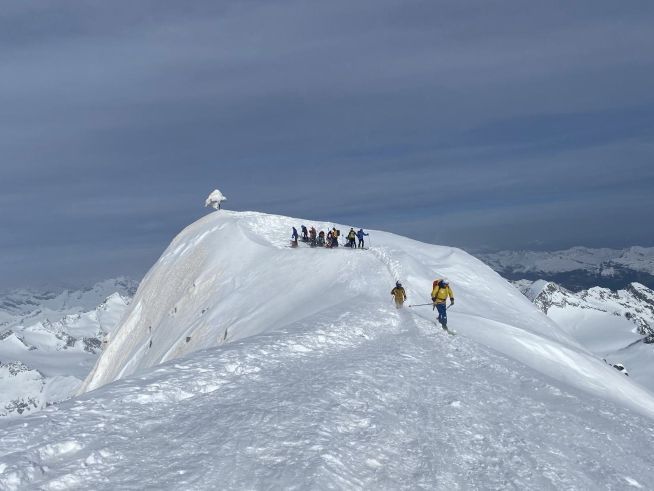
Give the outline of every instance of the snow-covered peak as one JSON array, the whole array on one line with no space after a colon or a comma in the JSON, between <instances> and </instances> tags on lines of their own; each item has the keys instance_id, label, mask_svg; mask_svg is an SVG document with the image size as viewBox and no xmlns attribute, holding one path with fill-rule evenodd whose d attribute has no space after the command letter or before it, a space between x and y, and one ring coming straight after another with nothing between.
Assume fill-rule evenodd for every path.
<instances>
[{"instance_id":1,"label":"snow-covered peak","mask_svg":"<svg viewBox=\"0 0 654 491\"><path fill-rule=\"evenodd\" d=\"M553 282L540 279L533 282L529 280L520 280L512 283L530 300L542 311L546 314L553 305L561 308L567 305L578 305L580 302L574 293Z\"/></svg>"},{"instance_id":2,"label":"snow-covered peak","mask_svg":"<svg viewBox=\"0 0 654 491\"><path fill-rule=\"evenodd\" d=\"M139 371L202 349L238 341L296 325L311 325L358 310L384 306L390 302L389 292L397 279L402 281L411 303L428 303L433 278L449 277L457 303L450 311L451 325L462 334L564 382L621 402L654 416L654 397L605 369L605 365L537 309L512 286L479 260L458 249L426 244L385 232L371 231L371 250L330 249L288 246L292 227L303 223L319 230L348 230L350 226L249 212L226 212L206 216L188 227L177 236L143 280L122 324L110 337L108 345L83 389L90 390ZM429 306L410 310L414 318L433 320L435 316ZM383 322L373 316L371 323Z\"/></svg>"},{"instance_id":3,"label":"snow-covered peak","mask_svg":"<svg viewBox=\"0 0 654 491\"><path fill-rule=\"evenodd\" d=\"M542 294L545 290L553 288L557 288L559 286L545 280L529 281L531 280L518 280L513 284L520 289L524 295L532 301L532 302Z\"/></svg>"}]
</instances>

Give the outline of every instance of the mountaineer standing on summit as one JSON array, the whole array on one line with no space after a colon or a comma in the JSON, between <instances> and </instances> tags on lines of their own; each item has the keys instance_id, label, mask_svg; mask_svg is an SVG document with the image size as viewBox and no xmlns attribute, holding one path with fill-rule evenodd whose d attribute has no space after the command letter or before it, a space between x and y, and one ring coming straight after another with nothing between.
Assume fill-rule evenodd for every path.
<instances>
[{"instance_id":1,"label":"mountaineer standing on summit","mask_svg":"<svg viewBox=\"0 0 654 491\"><path fill-rule=\"evenodd\" d=\"M433 287L431 297L434 306L438 311L438 322L441 324L442 328L447 330L447 307L446 303L449 296L450 300L450 305L454 305L454 297L448 281L445 279L438 279L433 282Z\"/></svg>"},{"instance_id":2,"label":"mountaineer standing on summit","mask_svg":"<svg viewBox=\"0 0 654 491\"><path fill-rule=\"evenodd\" d=\"M356 233L353 228L351 228L347 236L348 242L345 246L352 248L356 248Z\"/></svg>"},{"instance_id":3,"label":"mountaineer standing on summit","mask_svg":"<svg viewBox=\"0 0 654 491\"><path fill-rule=\"evenodd\" d=\"M358 240L358 248L364 248L364 237L369 235L362 230L364 229L358 229L360 230L356 233Z\"/></svg>"}]
</instances>

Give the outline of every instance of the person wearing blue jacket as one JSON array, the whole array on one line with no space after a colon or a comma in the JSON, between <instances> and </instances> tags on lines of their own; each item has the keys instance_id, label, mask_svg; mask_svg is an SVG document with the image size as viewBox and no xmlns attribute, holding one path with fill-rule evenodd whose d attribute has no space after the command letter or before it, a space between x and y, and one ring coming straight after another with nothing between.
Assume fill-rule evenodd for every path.
<instances>
[{"instance_id":1,"label":"person wearing blue jacket","mask_svg":"<svg viewBox=\"0 0 654 491\"><path fill-rule=\"evenodd\" d=\"M368 236L369 234L366 233L362 230L364 229L358 229L360 230L356 233L358 240L358 248L364 248L364 236Z\"/></svg>"},{"instance_id":2,"label":"person wearing blue jacket","mask_svg":"<svg viewBox=\"0 0 654 491\"><path fill-rule=\"evenodd\" d=\"M298 238L299 236L296 228L294 227L292 227L292 237L291 246L293 247L297 247L298 245Z\"/></svg>"}]
</instances>

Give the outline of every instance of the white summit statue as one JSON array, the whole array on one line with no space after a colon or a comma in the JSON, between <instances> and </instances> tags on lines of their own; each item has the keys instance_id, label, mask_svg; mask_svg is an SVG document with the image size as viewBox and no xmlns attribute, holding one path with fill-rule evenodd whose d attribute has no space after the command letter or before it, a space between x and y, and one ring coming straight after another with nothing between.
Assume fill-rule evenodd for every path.
<instances>
[{"instance_id":1,"label":"white summit statue","mask_svg":"<svg viewBox=\"0 0 654 491\"><path fill-rule=\"evenodd\" d=\"M221 192L220 190L216 189L206 198L205 207L211 206L217 210L221 209L221 203L227 199Z\"/></svg>"}]
</instances>

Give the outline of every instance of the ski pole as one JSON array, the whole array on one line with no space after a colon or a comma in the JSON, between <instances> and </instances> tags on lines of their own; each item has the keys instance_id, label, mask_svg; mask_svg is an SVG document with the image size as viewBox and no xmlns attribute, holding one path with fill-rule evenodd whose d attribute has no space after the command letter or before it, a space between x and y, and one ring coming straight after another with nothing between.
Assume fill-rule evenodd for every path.
<instances>
[{"instance_id":1,"label":"ski pole","mask_svg":"<svg viewBox=\"0 0 654 491\"><path fill-rule=\"evenodd\" d=\"M432 303L425 303L423 304L418 304L412 305L408 305L408 307L412 307L423 306L432 305Z\"/></svg>"}]
</instances>

